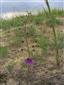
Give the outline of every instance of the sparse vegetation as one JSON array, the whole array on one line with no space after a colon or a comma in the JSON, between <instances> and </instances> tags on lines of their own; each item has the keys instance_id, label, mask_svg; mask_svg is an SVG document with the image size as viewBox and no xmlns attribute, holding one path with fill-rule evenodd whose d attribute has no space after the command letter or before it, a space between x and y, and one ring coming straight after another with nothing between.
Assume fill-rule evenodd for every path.
<instances>
[{"instance_id":1,"label":"sparse vegetation","mask_svg":"<svg viewBox=\"0 0 64 85\"><path fill-rule=\"evenodd\" d=\"M0 22L0 29L2 29L2 31L3 35L0 38L2 39L1 42L7 43L5 47L4 48L1 44L0 47L0 62L4 68L3 69L7 71L10 74L8 74L13 80L17 81L18 85L29 85L30 82L30 85L56 85L54 78L58 81L57 76L58 78L61 74L61 79L63 74L64 76L64 62L63 64L64 60L64 31L64 19L63 21L64 15L64 10L62 10L50 9L49 4L47 0L45 0L48 8L49 9L38 13L37 15L33 15L30 13L29 12L27 16L22 16L16 17L12 19L7 20L1 19ZM34 61L31 67L29 64L29 66L24 63L24 61L26 58L30 58ZM62 83L57 85L64 85L64 82L60 81L63 79L58 80ZM4 64L2 63L3 61L4 63ZM57 68L58 66L58 70ZM57 74L58 72L58 76Z\"/></svg>"}]
</instances>

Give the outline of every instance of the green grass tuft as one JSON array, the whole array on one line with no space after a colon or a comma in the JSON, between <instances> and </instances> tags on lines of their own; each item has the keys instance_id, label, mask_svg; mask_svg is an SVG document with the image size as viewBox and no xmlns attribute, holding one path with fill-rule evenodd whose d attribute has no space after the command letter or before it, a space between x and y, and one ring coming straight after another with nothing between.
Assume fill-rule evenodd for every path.
<instances>
[{"instance_id":1,"label":"green grass tuft","mask_svg":"<svg viewBox=\"0 0 64 85\"><path fill-rule=\"evenodd\" d=\"M0 47L0 58L4 58L8 57L8 51L7 47Z\"/></svg>"}]
</instances>

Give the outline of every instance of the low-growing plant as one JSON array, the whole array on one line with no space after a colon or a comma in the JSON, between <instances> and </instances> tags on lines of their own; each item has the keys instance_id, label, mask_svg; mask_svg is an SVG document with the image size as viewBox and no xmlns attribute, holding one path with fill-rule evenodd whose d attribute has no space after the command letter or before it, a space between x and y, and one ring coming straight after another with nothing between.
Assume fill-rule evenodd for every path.
<instances>
[{"instance_id":1,"label":"low-growing plant","mask_svg":"<svg viewBox=\"0 0 64 85\"><path fill-rule=\"evenodd\" d=\"M8 57L8 51L7 47L0 47L0 58L4 58Z\"/></svg>"},{"instance_id":2,"label":"low-growing plant","mask_svg":"<svg viewBox=\"0 0 64 85\"><path fill-rule=\"evenodd\" d=\"M27 32L26 36L29 37L35 37L36 35L36 30L35 26L31 25L27 30Z\"/></svg>"},{"instance_id":3,"label":"low-growing plant","mask_svg":"<svg viewBox=\"0 0 64 85\"><path fill-rule=\"evenodd\" d=\"M35 24L37 25L41 25L43 22L44 18L42 14L43 13L39 14L33 17L35 18L33 19Z\"/></svg>"},{"instance_id":4,"label":"low-growing plant","mask_svg":"<svg viewBox=\"0 0 64 85\"><path fill-rule=\"evenodd\" d=\"M43 35L40 35L40 36L36 38L38 46L42 49L42 52L45 56L47 54L48 48L48 42L47 38Z\"/></svg>"},{"instance_id":5,"label":"low-growing plant","mask_svg":"<svg viewBox=\"0 0 64 85\"><path fill-rule=\"evenodd\" d=\"M55 19L57 18L55 17L51 15L52 16L49 15L46 20L46 24L51 27L54 27L58 25L61 25L62 23L59 19Z\"/></svg>"},{"instance_id":6,"label":"low-growing plant","mask_svg":"<svg viewBox=\"0 0 64 85\"><path fill-rule=\"evenodd\" d=\"M59 10L61 9L52 9L51 13L53 13L51 14L57 17L64 17L64 10L63 9Z\"/></svg>"},{"instance_id":7,"label":"low-growing plant","mask_svg":"<svg viewBox=\"0 0 64 85\"><path fill-rule=\"evenodd\" d=\"M64 33L59 31L56 32L57 36L57 48L59 49L63 49L64 47Z\"/></svg>"},{"instance_id":8,"label":"low-growing plant","mask_svg":"<svg viewBox=\"0 0 64 85\"><path fill-rule=\"evenodd\" d=\"M21 16L17 17L17 15L15 18L7 19L1 19L0 22L0 29L4 29L4 30L13 28L21 26L24 24L25 18L24 17L26 16Z\"/></svg>"},{"instance_id":9,"label":"low-growing plant","mask_svg":"<svg viewBox=\"0 0 64 85\"><path fill-rule=\"evenodd\" d=\"M25 33L23 32L21 31L23 30L16 29L15 32L14 42L17 44L21 43L21 42L24 38L25 37Z\"/></svg>"},{"instance_id":10,"label":"low-growing plant","mask_svg":"<svg viewBox=\"0 0 64 85\"><path fill-rule=\"evenodd\" d=\"M7 64L5 68L7 69L9 73L11 73L13 69L14 65L11 63L12 64Z\"/></svg>"}]
</instances>

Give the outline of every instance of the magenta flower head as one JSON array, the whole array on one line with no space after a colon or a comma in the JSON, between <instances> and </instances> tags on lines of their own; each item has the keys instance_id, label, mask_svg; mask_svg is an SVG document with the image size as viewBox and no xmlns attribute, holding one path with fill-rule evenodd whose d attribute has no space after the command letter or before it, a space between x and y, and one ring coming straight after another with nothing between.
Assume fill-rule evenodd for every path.
<instances>
[{"instance_id":1,"label":"magenta flower head","mask_svg":"<svg viewBox=\"0 0 64 85\"><path fill-rule=\"evenodd\" d=\"M34 64L33 63L33 62L32 58L29 58L25 59L25 64L30 65Z\"/></svg>"}]
</instances>

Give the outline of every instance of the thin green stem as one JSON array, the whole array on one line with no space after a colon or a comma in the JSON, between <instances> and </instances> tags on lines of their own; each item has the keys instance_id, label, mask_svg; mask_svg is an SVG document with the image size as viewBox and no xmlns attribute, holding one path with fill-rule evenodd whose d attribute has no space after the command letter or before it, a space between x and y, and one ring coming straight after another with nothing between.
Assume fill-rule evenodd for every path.
<instances>
[{"instance_id":1,"label":"thin green stem","mask_svg":"<svg viewBox=\"0 0 64 85\"><path fill-rule=\"evenodd\" d=\"M59 54L57 44L57 39L55 30L54 26L51 26L52 28L54 39L55 45L56 57L57 66L60 67L60 65ZM47 6L50 16L52 16L51 14L51 10L48 0L45 0L45 2ZM51 18L52 18L53 17L51 17Z\"/></svg>"},{"instance_id":2,"label":"thin green stem","mask_svg":"<svg viewBox=\"0 0 64 85\"><path fill-rule=\"evenodd\" d=\"M27 36L26 38L26 42L28 54L29 58L31 56L29 46Z\"/></svg>"},{"instance_id":3,"label":"thin green stem","mask_svg":"<svg viewBox=\"0 0 64 85\"><path fill-rule=\"evenodd\" d=\"M30 57L31 56L30 51L28 40L26 33L27 33L27 29L26 24L28 17L27 18L25 22L25 37L27 49L28 53L28 57Z\"/></svg>"},{"instance_id":4,"label":"thin green stem","mask_svg":"<svg viewBox=\"0 0 64 85\"><path fill-rule=\"evenodd\" d=\"M47 7L49 11L50 14L51 12L51 11L48 0L45 0Z\"/></svg>"},{"instance_id":5,"label":"thin green stem","mask_svg":"<svg viewBox=\"0 0 64 85\"><path fill-rule=\"evenodd\" d=\"M59 55L57 44L57 39L55 29L56 28L52 27L53 34L54 36L55 48L56 54L56 58L57 66L60 67Z\"/></svg>"}]
</instances>

